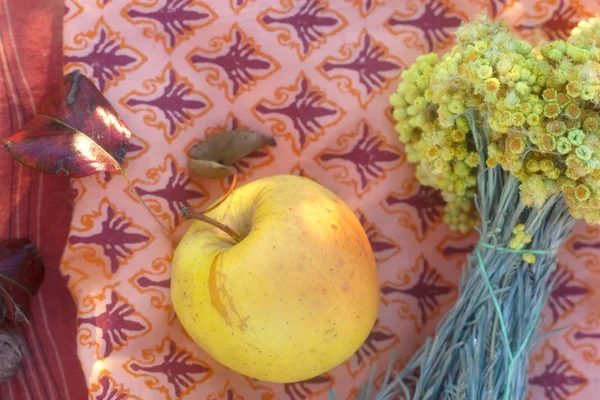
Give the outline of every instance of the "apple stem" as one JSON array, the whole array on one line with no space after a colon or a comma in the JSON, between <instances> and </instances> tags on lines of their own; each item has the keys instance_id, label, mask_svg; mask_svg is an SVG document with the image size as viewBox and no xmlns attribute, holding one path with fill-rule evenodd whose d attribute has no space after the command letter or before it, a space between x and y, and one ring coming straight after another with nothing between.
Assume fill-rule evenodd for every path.
<instances>
[{"instance_id":1,"label":"apple stem","mask_svg":"<svg viewBox=\"0 0 600 400\"><path fill-rule=\"evenodd\" d=\"M202 213L195 211L188 207L183 207L181 210L181 215L186 219L196 219L202 221L211 225L217 228L226 233L233 239L237 242L241 242L242 238L237 232L227 225L217 221L209 217Z\"/></svg>"}]
</instances>

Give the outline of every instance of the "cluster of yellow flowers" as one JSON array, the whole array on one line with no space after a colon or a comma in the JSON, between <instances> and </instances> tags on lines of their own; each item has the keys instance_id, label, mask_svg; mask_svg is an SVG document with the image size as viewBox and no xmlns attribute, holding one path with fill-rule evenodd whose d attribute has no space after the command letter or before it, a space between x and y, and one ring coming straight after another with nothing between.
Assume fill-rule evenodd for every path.
<instances>
[{"instance_id":1,"label":"cluster of yellow flowers","mask_svg":"<svg viewBox=\"0 0 600 400\"><path fill-rule=\"evenodd\" d=\"M524 224L518 224L513 230L513 237L509 243L509 248L515 250L519 251L523 249L525 245L530 244L533 238L531 234L526 233ZM533 264L536 259L535 255L529 252L525 252L521 258L528 263Z\"/></svg>"},{"instance_id":2,"label":"cluster of yellow flowers","mask_svg":"<svg viewBox=\"0 0 600 400\"><path fill-rule=\"evenodd\" d=\"M440 188L447 203L444 217L446 222L464 232L468 231L477 221L472 199L475 193L476 179L472 171L479 163L479 154L468 147L467 140L470 134L470 127L464 115L452 120L443 127L438 116L438 107L432 101L433 91L430 85L431 76L438 61L437 54L431 53L419 57L413 65L402 73L403 80L396 93L392 94L390 101L394 108L394 118L399 121L396 127L402 142L406 144L407 160L416 164L416 177L424 185Z\"/></svg>"},{"instance_id":3,"label":"cluster of yellow flowers","mask_svg":"<svg viewBox=\"0 0 600 400\"><path fill-rule=\"evenodd\" d=\"M432 53L421 56L404 73L396 91L390 98L400 139L405 144L408 160L417 164L417 177L421 183L439 189L446 202L445 221L455 229L466 232L479 222L473 204L478 166L499 167L508 171L520 181L521 201L528 206L541 207L550 196L563 194L572 216L585 219L589 223L600 223L600 30L600 20L589 20L580 24L567 41L554 41L535 49L513 35L503 21L490 21L485 16L462 26L456 32L457 44L441 58ZM486 154L478 154L475 140L487 144Z\"/></svg>"}]
</instances>

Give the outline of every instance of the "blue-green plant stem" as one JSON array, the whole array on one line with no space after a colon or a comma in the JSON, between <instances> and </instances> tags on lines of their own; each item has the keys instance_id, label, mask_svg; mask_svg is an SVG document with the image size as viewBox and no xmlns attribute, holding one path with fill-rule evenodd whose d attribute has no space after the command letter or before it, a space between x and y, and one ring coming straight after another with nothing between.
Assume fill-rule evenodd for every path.
<instances>
[{"instance_id":1,"label":"blue-green plant stem","mask_svg":"<svg viewBox=\"0 0 600 400\"><path fill-rule=\"evenodd\" d=\"M523 206L519 199L519 181L500 167L488 168L485 163L489 133L486 129L489 125L472 112L467 112L474 140L474 145L481 156L478 174L478 192L475 202L481 216L480 238L463 271L456 303L438 325L436 331L414 355L400 372L392 379L384 381L380 390L372 397L377 400L405 399L420 400L521 400L526 397L528 386L527 376L531 352L537 342L537 336L541 314L552 288L549 279L557 264L556 251L571 232L574 222L562 197L550 197L540 209ZM513 250L508 246L513 234L513 227L524 223L526 232L532 235L532 241L527 249ZM537 256L534 264L528 264L521 258L526 251ZM364 389L358 396L358 400L370 400L369 390ZM370 387L374 384L371 378L365 385Z\"/></svg>"}]
</instances>

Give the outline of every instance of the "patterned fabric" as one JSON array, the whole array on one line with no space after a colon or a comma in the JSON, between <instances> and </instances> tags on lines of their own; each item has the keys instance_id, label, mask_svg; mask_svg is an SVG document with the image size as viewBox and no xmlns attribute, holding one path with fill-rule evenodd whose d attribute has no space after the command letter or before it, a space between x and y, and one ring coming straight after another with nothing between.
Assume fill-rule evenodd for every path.
<instances>
[{"instance_id":1,"label":"patterned fabric","mask_svg":"<svg viewBox=\"0 0 600 400\"><path fill-rule=\"evenodd\" d=\"M278 146L259 150L237 163L241 184L280 172L309 176L339 194L355 211L368 234L379 265L382 300L379 321L362 347L344 365L306 382L282 385L262 383L233 373L212 360L186 335L174 314L168 295L173 247L155 221L128 191L121 175L101 175L73 181L75 211L61 268L77 306L77 345L92 399L323 399L333 387L339 399L352 398L375 364L379 384L393 348L398 352L398 369L432 331L456 298L460 269L476 238L450 232L441 221L442 198L436 192L417 183L396 136L387 100L405 68L425 51L448 51L455 27L481 10L507 18L518 33L533 40L564 38L577 21L599 10L598 3L569 0L504 1L500 0L278 0L234 0L214 2L193 0L66 0L64 40L65 72L79 69L94 80L135 134L126 159L128 175L153 214L179 238L189 225L178 216L182 205L203 209L226 191L229 180L193 179L186 174L186 154L195 142L225 129L247 127L275 135ZM600 298L600 261L598 229L579 225L561 253L557 284L544 315L544 330L564 328L541 340L532 360L530 398L556 400L596 398L599 385L595 377L600 360L600 314L594 306Z\"/></svg>"},{"instance_id":2,"label":"patterned fabric","mask_svg":"<svg viewBox=\"0 0 600 400\"><path fill-rule=\"evenodd\" d=\"M39 248L45 267L45 277L40 290L33 300L30 321L19 326L17 330L25 342L25 356L22 368L7 382L0 385L0 400L50 400L83 399L86 394L85 380L77 354L75 324L76 308L58 266L69 231L72 208L69 179L63 176L42 175L16 162L5 149L0 148L0 239L26 237ZM0 0L0 138L4 139L20 128L33 114L54 83L62 76L62 20L64 9L63 0Z\"/></svg>"}]
</instances>

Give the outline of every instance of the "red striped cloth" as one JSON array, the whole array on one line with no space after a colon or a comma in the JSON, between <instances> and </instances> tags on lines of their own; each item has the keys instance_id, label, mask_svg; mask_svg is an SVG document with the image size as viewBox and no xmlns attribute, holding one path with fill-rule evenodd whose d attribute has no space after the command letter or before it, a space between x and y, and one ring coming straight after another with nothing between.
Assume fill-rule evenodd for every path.
<instances>
[{"instance_id":1,"label":"red striped cloth","mask_svg":"<svg viewBox=\"0 0 600 400\"><path fill-rule=\"evenodd\" d=\"M29 324L24 324L19 328L26 344L26 356L23 368L7 383L0 385L0 400L38 400L87 399L86 386L77 354L75 332L76 309L58 268L72 214L71 190L68 178L40 174L14 161L7 151L0 149L0 239L27 237L40 248L46 269L44 282L33 302L33 313ZM6 138L35 113L36 107L62 74L62 19L64 12L63 0L0 0L0 138Z\"/></svg>"}]
</instances>

